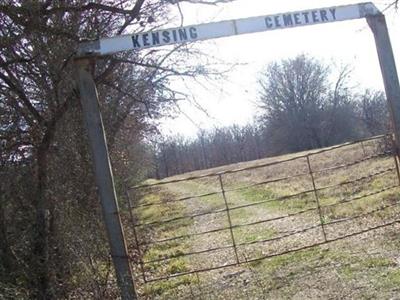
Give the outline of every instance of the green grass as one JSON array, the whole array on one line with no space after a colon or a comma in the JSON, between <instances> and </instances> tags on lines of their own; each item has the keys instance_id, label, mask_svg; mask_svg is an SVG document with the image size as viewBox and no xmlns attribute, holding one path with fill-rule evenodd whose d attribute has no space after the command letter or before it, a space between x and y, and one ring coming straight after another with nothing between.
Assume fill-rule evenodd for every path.
<instances>
[{"instance_id":1,"label":"green grass","mask_svg":"<svg viewBox=\"0 0 400 300\"><path fill-rule=\"evenodd\" d=\"M257 187L249 188L242 191L235 197L242 199L246 199L241 201L247 204L260 202L261 203L250 207L250 212L247 213L252 214L251 210L265 210L269 212L284 213L293 213L309 208L316 206L315 197L312 193L308 194L304 194L296 197L288 197L286 196L295 194L296 193L287 189L277 189ZM244 216L245 212L241 215Z\"/></svg>"},{"instance_id":2,"label":"green grass","mask_svg":"<svg viewBox=\"0 0 400 300\"><path fill-rule=\"evenodd\" d=\"M383 284L388 287L395 287L400 285L400 269L397 268L388 272L387 276L383 279Z\"/></svg>"},{"instance_id":3,"label":"green grass","mask_svg":"<svg viewBox=\"0 0 400 300\"><path fill-rule=\"evenodd\" d=\"M145 269L152 274L151 276L156 277L185 272L189 270L187 260L180 256L190 250L190 246L185 239L181 239L152 245L144 251L142 259L146 262L165 258L173 256L176 257L165 261L145 264ZM177 202L163 205L156 205L143 207L135 210L136 217L143 223L148 223L175 218L178 215L184 215L185 207L182 203ZM146 233L141 238L161 239L169 238L173 236L186 234L193 222L191 219L182 219L159 225L152 226L144 232ZM171 282L160 282L146 286L143 292L146 295L160 295L164 293L168 294L171 289L175 289L180 286L190 284L192 280L185 277L179 278ZM140 201L141 204L156 203L170 200L177 196L165 191L156 190L155 192L146 194Z\"/></svg>"},{"instance_id":4,"label":"green grass","mask_svg":"<svg viewBox=\"0 0 400 300\"><path fill-rule=\"evenodd\" d=\"M386 258L378 257L370 257L359 259L360 258L351 257L351 259L348 258L348 264L338 269L338 272L343 275L349 280L356 280L360 276L367 276L371 278L371 279L375 277L375 273L379 273L382 269L386 269L395 266L394 262Z\"/></svg>"},{"instance_id":5,"label":"green grass","mask_svg":"<svg viewBox=\"0 0 400 300\"><path fill-rule=\"evenodd\" d=\"M276 230L273 228L267 228L264 226L260 226L256 228L242 227L236 228L233 230L236 241L236 243L244 243L258 241L272 238L277 235L276 234Z\"/></svg>"},{"instance_id":6,"label":"green grass","mask_svg":"<svg viewBox=\"0 0 400 300\"><path fill-rule=\"evenodd\" d=\"M174 297L174 293L176 289L187 286L196 284L198 282L196 278L192 276L184 276L176 279L165 281L161 281L145 285L144 291L143 292L143 296L148 296L152 297L161 295L167 299Z\"/></svg>"},{"instance_id":7,"label":"green grass","mask_svg":"<svg viewBox=\"0 0 400 300\"><path fill-rule=\"evenodd\" d=\"M310 249L272 258L264 261L256 261L248 264L258 274L262 273L263 282L267 291L264 291L265 294L279 290L281 295L285 298L291 298L299 292L303 288L298 283L305 274L312 274L303 279L305 284L312 285L319 281L330 280L327 274L321 274L317 271L313 277L312 275L313 270L318 270L323 266L327 266L326 273L333 272L338 275L342 283L354 282L355 285L361 279L367 283L365 284L373 285L377 288L390 290L398 286L400 279L400 270L396 267L396 263L392 260L385 257L372 257L358 256L348 252L343 249L325 249L317 247ZM371 292L367 291L363 296L372 296ZM334 264L334 267L328 267Z\"/></svg>"}]
</instances>

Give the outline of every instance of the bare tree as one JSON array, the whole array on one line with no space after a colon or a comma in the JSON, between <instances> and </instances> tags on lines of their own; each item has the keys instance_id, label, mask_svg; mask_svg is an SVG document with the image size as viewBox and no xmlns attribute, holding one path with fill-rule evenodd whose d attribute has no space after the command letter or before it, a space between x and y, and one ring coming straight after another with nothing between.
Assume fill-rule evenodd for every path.
<instances>
[{"instance_id":1,"label":"bare tree","mask_svg":"<svg viewBox=\"0 0 400 300\"><path fill-rule=\"evenodd\" d=\"M387 101L385 96L383 92L379 91L372 91L367 89L363 94L359 96L359 109L360 119L368 135L375 135L382 134L388 132L389 126L388 118Z\"/></svg>"},{"instance_id":2,"label":"bare tree","mask_svg":"<svg viewBox=\"0 0 400 300\"><path fill-rule=\"evenodd\" d=\"M0 224L1 237L6 243L2 243L1 262L8 262L0 267L1 280L21 291L26 291L29 298L68 298L68 293L75 288L71 279L83 255L88 253L79 248L69 249L73 235L63 234L62 224L76 227L64 228L78 230L75 220L84 221L79 214L87 216L90 221L84 222L88 227L80 227L82 236L94 228L90 222L97 224L98 211L91 175L84 131L81 127L80 105L75 87L74 67L72 61L79 41L139 31L160 26L168 22L170 8L184 1L129 0L115 1L44 1L7 0L0 3L0 103L1 179L2 183L0 211L5 217ZM135 52L106 57L95 66L95 79L98 86L105 123L113 158L122 161L127 159L125 145L129 136L139 142L144 131L149 129L148 118L168 114L172 103L176 101L177 93L169 88L170 78L174 76L194 76L207 75L207 68L198 65L188 66L180 57L193 51L190 47L182 46L174 49L161 49L139 53ZM69 217L68 211L74 211L75 221L61 223ZM225 1L188 1L192 3L214 4ZM88 254L86 264L96 266L92 255ZM64 263L68 258L72 264ZM79 205L86 209L78 210Z\"/></svg>"},{"instance_id":3,"label":"bare tree","mask_svg":"<svg viewBox=\"0 0 400 300\"><path fill-rule=\"evenodd\" d=\"M159 173L160 177L166 177L180 173L220 166L226 164L258 159L267 155L268 147L262 143L266 142L262 139L263 129L255 124L250 124L245 126L236 125L209 130L200 130L196 138L184 138L180 136L173 136L166 139L155 148L155 155L157 170L162 170Z\"/></svg>"},{"instance_id":4,"label":"bare tree","mask_svg":"<svg viewBox=\"0 0 400 300\"><path fill-rule=\"evenodd\" d=\"M344 83L346 72L341 72L333 89L329 78L330 69L317 60L305 55L301 55L291 59L284 60L278 63L271 63L259 80L260 90L260 107L264 113L261 118L267 129L267 134L276 153L290 152L322 147L330 144L339 142L346 138L352 137L352 126L345 127L351 123L350 115L354 109L349 100L349 92ZM347 113L349 114L348 118L342 116Z\"/></svg>"}]
</instances>

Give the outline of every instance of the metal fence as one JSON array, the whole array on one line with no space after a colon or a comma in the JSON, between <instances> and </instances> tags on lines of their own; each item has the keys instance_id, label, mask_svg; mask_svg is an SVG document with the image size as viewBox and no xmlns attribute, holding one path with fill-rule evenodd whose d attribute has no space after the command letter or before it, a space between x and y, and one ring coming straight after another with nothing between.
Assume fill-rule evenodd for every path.
<instances>
[{"instance_id":1,"label":"metal fence","mask_svg":"<svg viewBox=\"0 0 400 300\"><path fill-rule=\"evenodd\" d=\"M148 184L132 187L127 191L129 211L128 242L135 275L140 275L140 287L151 283L195 276L213 271L243 266L270 258L320 246L399 223L400 215L398 196L400 181L398 161L392 150L391 135L384 135L293 156L283 160L269 160L261 164L182 178L178 177ZM182 297L194 298L195 292L188 280Z\"/></svg>"}]
</instances>

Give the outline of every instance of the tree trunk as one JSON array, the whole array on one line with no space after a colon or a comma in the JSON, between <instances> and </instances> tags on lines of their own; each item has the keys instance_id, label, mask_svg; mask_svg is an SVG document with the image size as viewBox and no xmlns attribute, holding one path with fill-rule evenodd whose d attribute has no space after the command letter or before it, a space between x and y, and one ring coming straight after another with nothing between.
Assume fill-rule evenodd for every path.
<instances>
[{"instance_id":1,"label":"tree trunk","mask_svg":"<svg viewBox=\"0 0 400 300\"><path fill-rule=\"evenodd\" d=\"M47 177L48 159L50 146L55 134L55 125L57 120L54 119L53 121L47 124L43 138L37 152L37 184L35 206L36 213L35 236L33 251L33 271L37 292L36 298L41 299L48 299L53 298L50 291L49 256L49 249L50 225L52 216L48 200L46 196Z\"/></svg>"},{"instance_id":2,"label":"tree trunk","mask_svg":"<svg viewBox=\"0 0 400 300\"><path fill-rule=\"evenodd\" d=\"M6 215L4 207L5 200L6 194L2 187L0 186L1 190L0 191L0 242L1 240L0 247L0 256L2 263L3 270L4 274L8 274L18 269L16 259L10 248L8 241L7 234L7 226L5 216ZM11 277L12 279L16 279L12 276ZM12 281L14 284L16 283Z\"/></svg>"}]
</instances>

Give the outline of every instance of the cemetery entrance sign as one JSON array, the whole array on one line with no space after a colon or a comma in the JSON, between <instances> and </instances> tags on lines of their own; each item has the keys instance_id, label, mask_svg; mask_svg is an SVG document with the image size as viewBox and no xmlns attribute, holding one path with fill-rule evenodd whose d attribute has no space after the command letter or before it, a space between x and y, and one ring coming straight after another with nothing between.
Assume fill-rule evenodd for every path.
<instances>
[{"instance_id":1,"label":"cemetery entrance sign","mask_svg":"<svg viewBox=\"0 0 400 300\"><path fill-rule=\"evenodd\" d=\"M87 129L94 164L96 183L98 187L111 253L121 293L122 299L137 299L128 259L125 241L119 214L113 178L101 114L99 107L97 91L90 69L94 59L122 51L133 50L137 51L143 49L168 45L185 43L251 33L303 26L314 25L355 19L366 18L374 36L385 89L393 126L396 144L396 153L399 154L400 144L400 87L395 62L384 15L377 9L373 3L361 3L357 4L315 9L239 19L160 30L128 35L119 36L81 43L75 59L78 70L78 81L83 113Z\"/></svg>"},{"instance_id":2,"label":"cemetery entrance sign","mask_svg":"<svg viewBox=\"0 0 400 300\"><path fill-rule=\"evenodd\" d=\"M197 41L265 31L295 27L320 24L348 20L364 18L370 15L376 15L380 13L372 3L361 4L323 8L261 16L196 25L153 31L130 35L126 35L109 38L101 39L97 41L82 44L80 50L82 54L103 55L129 50L137 50L181 43L193 42Z\"/></svg>"}]
</instances>

